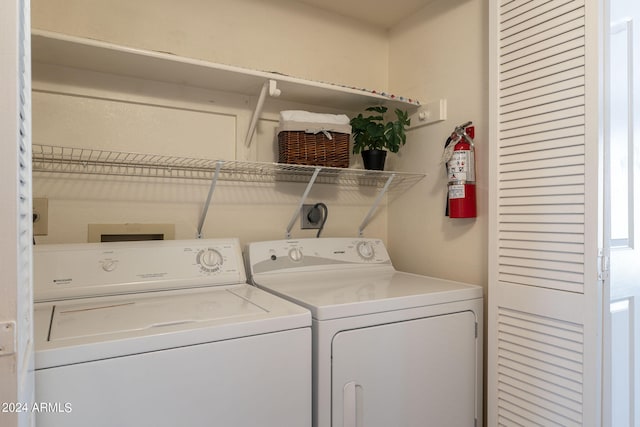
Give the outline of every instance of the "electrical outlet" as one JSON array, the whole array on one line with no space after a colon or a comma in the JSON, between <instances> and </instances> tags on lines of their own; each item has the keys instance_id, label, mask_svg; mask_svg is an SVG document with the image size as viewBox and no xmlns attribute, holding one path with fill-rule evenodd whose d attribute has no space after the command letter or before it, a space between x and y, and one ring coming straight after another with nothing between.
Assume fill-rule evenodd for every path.
<instances>
[{"instance_id":1,"label":"electrical outlet","mask_svg":"<svg viewBox=\"0 0 640 427\"><path fill-rule=\"evenodd\" d=\"M43 236L48 234L48 198L34 198L32 202L33 212L33 235Z\"/></svg>"},{"instance_id":2,"label":"electrical outlet","mask_svg":"<svg viewBox=\"0 0 640 427\"><path fill-rule=\"evenodd\" d=\"M320 229L322 222L322 210L319 208L315 208L320 211L320 219L316 222L311 222L308 217L310 212L313 210L315 205L311 204L304 204L301 209L301 214L300 212L301 220L301 229Z\"/></svg>"}]
</instances>

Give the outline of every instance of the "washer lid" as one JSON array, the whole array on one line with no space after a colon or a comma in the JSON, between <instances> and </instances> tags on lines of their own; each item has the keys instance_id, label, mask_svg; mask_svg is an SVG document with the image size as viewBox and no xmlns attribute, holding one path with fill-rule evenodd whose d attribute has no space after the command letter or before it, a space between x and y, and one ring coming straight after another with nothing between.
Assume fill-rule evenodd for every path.
<instances>
[{"instance_id":1,"label":"washer lid","mask_svg":"<svg viewBox=\"0 0 640 427\"><path fill-rule=\"evenodd\" d=\"M402 272L380 269L376 271L341 271L339 275L331 272L297 273L274 275L256 275L252 279L256 285L308 308L315 319L324 320L432 305L482 298L482 287L448 280Z\"/></svg>"},{"instance_id":2,"label":"washer lid","mask_svg":"<svg viewBox=\"0 0 640 427\"><path fill-rule=\"evenodd\" d=\"M244 284L213 288L157 292L34 304L34 327L36 358L36 369L44 368L211 342L272 333L311 326L311 315L306 309L250 285Z\"/></svg>"},{"instance_id":3,"label":"washer lid","mask_svg":"<svg viewBox=\"0 0 640 427\"><path fill-rule=\"evenodd\" d=\"M118 301L104 301L59 305L54 306L48 340L53 341L128 332L208 321L229 321L258 314L268 314L267 310L237 296L229 290L221 292L210 292L176 295L169 298L165 296L139 297L134 296Z\"/></svg>"}]
</instances>

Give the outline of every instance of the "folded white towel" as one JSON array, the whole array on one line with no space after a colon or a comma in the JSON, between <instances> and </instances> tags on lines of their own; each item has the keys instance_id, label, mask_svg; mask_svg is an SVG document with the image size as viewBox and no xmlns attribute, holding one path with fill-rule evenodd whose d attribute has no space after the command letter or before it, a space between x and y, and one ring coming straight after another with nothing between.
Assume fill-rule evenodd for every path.
<instances>
[{"instance_id":1,"label":"folded white towel","mask_svg":"<svg viewBox=\"0 0 640 427\"><path fill-rule=\"evenodd\" d=\"M348 125L350 121L347 115L342 114L338 115L332 114L314 113L301 110L286 110L280 112L280 123L287 122L319 123L326 125Z\"/></svg>"},{"instance_id":2,"label":"folded white towel","mask_svg":"<svg viewBox=\"0 0 640 427\"><path fill-rule=\"evenodd\" d=\"M351 126L348 124L332 124L318 123L300 122L288 121L280 124L276 131L277 134L284 131L303 131L306 133L316 134L322 132L330 141L332 138L330 134L332 132L351 134Z\"/></svg>"}]
</instances>

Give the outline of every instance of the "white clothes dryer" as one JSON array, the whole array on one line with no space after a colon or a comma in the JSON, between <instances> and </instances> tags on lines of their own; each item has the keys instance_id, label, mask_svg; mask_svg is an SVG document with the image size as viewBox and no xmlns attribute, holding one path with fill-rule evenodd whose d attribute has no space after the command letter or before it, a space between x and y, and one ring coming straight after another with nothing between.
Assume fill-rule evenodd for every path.
<instances>
[{"instance_id":1,"label":"white clothes dryer","mask_svg":"<svg viewBox=\"0 0 640 427\"><path fill-rule=\"evenodd\" d=\"M313 318L313 427L421 427L428 426L449 427L482 425L482 338L483 300L481 287L436 278L395 271L382 240L357 238L323 238L274 241L253 243L248 246L245 255L253 284L309 309Z\"/></svg>"},{"instance_id":2,"label":"white clothes dryer","mask_svg":"<svg viewBox=\"0 0 640 427\"><path fill-rule=\"evenodd\" d=\"M71 426L154 426L296 427L311 425L311 316L307 310L247 284L238 239L199 240L49 245L36 246L34 250L34 320L36 401L44 409L36 414L38 427Z\"/></svg>"}]
</instances>

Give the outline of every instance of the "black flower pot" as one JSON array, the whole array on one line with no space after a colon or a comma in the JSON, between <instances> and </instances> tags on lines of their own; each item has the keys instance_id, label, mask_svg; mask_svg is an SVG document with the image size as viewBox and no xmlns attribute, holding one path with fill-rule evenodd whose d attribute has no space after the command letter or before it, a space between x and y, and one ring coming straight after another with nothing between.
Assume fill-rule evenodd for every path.
<instances>
[{"instance_id":1,"label":"black flower pot","mask_svg":"<svg viewBox=\"0 0 640 427\"><path fill-rule=\"evenodd\" d=\"M364 168L368 170L384 170L384 167L387 151L374 149L375 150L363 150L361 153L363 160Z\"/></svg>"}]
</instances>

